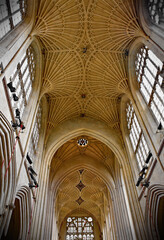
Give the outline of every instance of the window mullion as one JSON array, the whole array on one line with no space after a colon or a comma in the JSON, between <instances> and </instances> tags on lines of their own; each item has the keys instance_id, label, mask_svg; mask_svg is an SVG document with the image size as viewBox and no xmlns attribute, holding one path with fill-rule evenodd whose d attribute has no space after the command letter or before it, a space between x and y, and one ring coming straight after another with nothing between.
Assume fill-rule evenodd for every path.
<instances>
[{"instance_id":1,"label":"window mullion","mask_svg":"<svg viewBox=\"0 0 164 240\"><path fill-rule=\"evenodd\" d=\"M141 149L140 145L139 144L136 152L136 156L137 154L138 156L137 160L139 161L139 165L141 165L140 169L142 169L143 165L144 165L142 152Z\"/></svg>"},{"instance_id":2,"label":"window mullion","mask_svg":"<svg viewBox=\"0 0 164 240\"><path fill-rule=\"evenodd\" d=\"M144 67L146 69L147 69L153 78L157 78L156 77L151 70L146 64ZM150 81L149 80L149 82L150 82ZM152 85L152 84L151 83L151 85Z\"/></svg>"},{"instance_id":3,"label":"window mullion","mask_svg":"<svg viewBox=\"0 0 164 240\"><path fill-rule=\"evenodd\" d=\"M148 54L147 58L154 66L157 70L158 68L158 66L149 56Z\"/></svg>"},{"instance_id":4,"label":"window mullion","mask_svg":"<svg viewBox=\"0 0 164 240\"><path fill-rule=\"evenodd\" d=\"M30 76L30 73L28 73L28 74L24 80L24 86L25 86ZM24 74L22 74L22 79L24 76Z\"/></svg>"},{"instance_id":5,"label":"window mullion","mask_svg":"<svg viewBox=\"0 0 164 240\"><path fill-rule=\"evenodd\" d=\"M143 80L141 84L145 87L144 88L147 93L149 97L150 98L151 93L149 92L146 86L144 81ZM150 100L151 99L149 99L149 100Z\"/></svg>"},{"instance_id":6,"label":"window mullion","mask_svg":"<svg viewBox=\"0 0 164 240\"><path fill-rule=\"evenodd\" d=\"M144 76L152 88L153 88L153 85L146 74L145 73ZM151 72L149 71L149 68L146 67L144 67L147 68L148 71L150 72L151 75L152 75ZM152 77L153 77L153 76ZM142 81L143 82L143 81ZM146 87L146 86L145 86Z\"/></svg>"},{"instance_id":7,"label":"window mullion","mask_svg":"<svg viewBox=\"0 0 164 240\"><path fill-rule=\"evenodd\" d=\"M143 158L143 163L145 163L146 155L146 151L144 147L142 139L143 135L144 134L142 134L140 142L140 148Z\"/></svg>"},{"instance_id":8,"label":"window mullion","mask_svg":"<svg viewBox=\"0 0 164 240\"><path fill-rule=\"evenodd\" d=\"M24 89L23 76L21 72L21 66L19 62L17 66L18 72L18 74L21 86L22 94L24 102L25 107L27 105L26 96Z\"/></svg>"},{"instance_id":9,"label":"window mullion","mask_svg":"<svg viewBox=\"0 0 164 240\"><path fill-rule=\"evenodd\" d=\"M161 99L163 98L159 95L158 91L155 91L155 92L162 104L164 104L164 99ZM159 84L158 83L158 85L159 85ZM163 92L164 94L164 91Z\"/></svg>"},{"instance_id":10,"label":"window mullion","mask_svg":"<svg viewBox=\"0 0 164 240\"><path fill-rule=\"evenodd\" d=\"M140 143L138 147L138 151L140 151L141 157L140 155L140 159L142 167L145 165L144 157L144 153L143 153L141 141L140 142Z\"/></svg>"},{"instance_id":11,"label":"window mullion","mask_svg":"<svg viewBox=\"0 0 164 240\"><path fill-rule=\"evenodd\" d=\"M139 136L136 148L135 153L136 154L138 147L139 146L142 134L142 130L140 134L139 135Z\"/></svg>"},{"instance_id":12,"label":"window mullion","mask_svg":"<svg viewBox=\"0 0 164 240\"><path fill-rule=\"evenodd\" d=\"M158 74L155 79L154 84L152 88L152 93L151 91L150 98L148 104L149 108L152 100L153 100L153 96L156 89L156 86L158 82Z\"/></svg>"},{"instance_id":13,"label":"window mullion","mask_svg":"<svg viewBox=\"0 0 164 240\"><path fill-rule=\"evenodd\" d=\"M132 113L130 114L132 114L131 118L131 120L129 115L128 122L129 120L130 119L130 131L132 128L134 116L134 111L131 110Z\"/></svg>"},{"instance_id":14,"label":"window mullion","mask_svg":"<svg viewBox=\"0 0 164 240\"><path fill-rule=\"evenodd\" d=\"M145 156L147 156L148 153L147 152L144 141L143 140L144 137L142 133L142 135L141 140L144 151L145 152Z\"/></svg>"},{"instance_id":15,"label":"window mullion","mask_svg":"<svg viewBox=\"0 0 164 240\"><path fill-rule=\"evenodd\" d=\"M14 27L12 16L11 8L10 4L10 0L6 0L6 3L8 11L8 16L10 23L11 29L15 28Z\"/></svg>"},{"instance_id":16,"label":"window mullion","mask_svg":"<svg viewBox=\"0 0 164 240\"><path fill-rule=\"evenodd\" d=\"M1 20L0 19L0 24L1 24L7 20L8 18L10 22L10 19L12 16L13 15L9 15L7 16ZM11 23L10 23L10 27L11 27Z\"/></svg>"},{"instance_id":17,"label":"window mullion","mask_svg":"<svg viewBox=\"0 0 164 240\"><path fill-rule=\"evenodd\" d=\"M28 68L28 66L27 64L24 70L23 70L22 74L23 76ZM20 65L23 66L23 65L24 64Z\"/></svg>"},{"instance_id":18,"label":"window mullion","mask_svg":"<svg viewBox=\"0 0 164 240\"><path fill-rule=\"evenodd\" d=\"M153 102L153 103L158 111L158 113L161 117L162 120L164 120L163 115L162 117L162 112L161 112L159 107L153 99L150 104ZM151 110L153 111L152 108Z\"/></svg>"},{"instance_id":19,"label":"window mullion","mask_svg":"<svg viewBox=\"0 0 164 240\"><path fill-rule=\"evenodd\" d=\"M32 81L32 67L30 63L31 61L32 63L32 59L30 62L31 55L31 51L30 50L30 55L28 52L27 58L29 69L30 77Z\"/></svg>"}]
</instances>

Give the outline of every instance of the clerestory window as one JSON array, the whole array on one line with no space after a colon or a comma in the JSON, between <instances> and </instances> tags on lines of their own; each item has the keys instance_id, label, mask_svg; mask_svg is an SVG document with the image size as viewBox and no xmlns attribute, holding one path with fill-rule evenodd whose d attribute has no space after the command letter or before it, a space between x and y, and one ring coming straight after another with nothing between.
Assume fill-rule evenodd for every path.
<instances>
[{"instance_id":1,"label":"clerestory window","mask_svg":"<svg viewBox=\"0 0 164 240\"><path fill-rule=\"evenodd\" d=\"M143 46L137 54L136 65L136 70L137 80L139 84L140 91L145 101L152 112L154 117L158 123L159 124L161 123L164 128L164 93L163 84L164 68L163 64L159 58L150 50L149 50L147 46Z\"/></svg>"},{"instance_id":2,"label":"clerestory window","mask_svg":"<svg viewBox=\"0 0 164 240\"><path fill-rule=\"evenodd\" d=\"M94 231L93 218L91 217L69 217L67 218L66 229L67 227L66 236L66 240L94 240Z\"/></svg>"},{"instance_id":3,"label":"clerestory window","mask_svg":"<svg viewBox=\"0 0 164 240\"><path fill-rule=\"evenodd\" d=\"M24 19L26 12L26 0L1 0L0 3L0 40L9 32L13 29Z\"/></svg>"},{"instance_id":4,"label":"clerestory window","mask_svg":"<svg viewBox=\"0 0 164 240\"><path fill-rule=\"evenodd\" d=\"M8 82L8 87L10 88L9 95L10 93L11 104L13 108L13 109L17 110L16 109L20 112L20 118L22 117L24 110L29 100L30 95L32 91L32 84L34 80L35 72L35 66L34 53L32 47L30 46L26 51L21 60L17 65L17 68L13 74L10 78L10 82Z\"/></svg>"},{"instance_id":5,"label":"clerestory window","mask_svg":"<svg viewBox=\"0 0 164 240\"><path fill-rule=\"evenodd\" d=\"M142 130L136 115L131 102L129 102L128 101L126 110L127 120L127 125L129 132L129 136L137 161L138 165L140 170L147 164L148 156L150 156L150 151L146 141Z\"/></svg>"},{"instance_id":6,"label":"clerestory window","mask_svg":"<svg viewBox=\"0 0 164 240\"><path fill-rule=\"evenodd\" d=\"M164 23L164 1L162 0L147 0L148 11L151 18L153 22L154 23L159 25L160 24Z\"/></svg>"},{"instance_id":7,"label":"clerestory window","mask_svg":"<svg viewBox=\"0 0 164 240\"><path fill-rule=\"evenodd\" d=\"M39 139L41 126L42 112L41 103L38 108L38 109L35 120L34 127L32 133L30 144L29 151L28 150L28 154L34 161L34 158L33 158L37 153L37 151Z\"/></svg>"}]
</instances>

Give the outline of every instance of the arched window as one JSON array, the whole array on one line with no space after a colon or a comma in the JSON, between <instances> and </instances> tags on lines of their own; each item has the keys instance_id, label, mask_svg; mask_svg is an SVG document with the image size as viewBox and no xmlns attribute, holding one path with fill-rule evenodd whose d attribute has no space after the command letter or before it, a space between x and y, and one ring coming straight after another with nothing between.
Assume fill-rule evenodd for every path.
<instances>
[{"instance_id":1,"label":"arched window","mask_svg":"<svg viewBox=\"0 0 164 240\"><path fill-rule=\"evenodd\" d=\"M9 32L13 29L24 19L26 11L26 0L1 0L0 3L0 40Z\"/></svg>"},{"instance_id":2,"label":"arched window","mask_svg":"<svg viewBox=\"0 0 164 240\"><path fill-rule=\"evenodd\" d=\"M38 111L37 112L35 121L33 130L31 138L30 145L28 153L29 156L33 159L34 156L36 155L38 146L40 131L41 127L42 113L41 103L38 108Z\"/></svg>"},{"instance_id":3,"label":"arched window","mask_svg":"<svg viewBox=\"0 0 164 240\"><path fill-rule=\"evenodd\" d=\"M148 10L150 16L153 22L153 23L158 24L164 23L164 1L162 0L147 0Z\"/></svg>"},{"instance_id":4,"label":"arched window","mask_svg":"<svg viewBox=\"0 0 164 240\"><path fill-rule=\"evenodd\" d=\"M158 123L159 124L161 123L163 127L164 125L164 93L162 87L163 89L163 81L164 69L163 64L157 56L150 50L149 50L147 46L143 46L137 54L137 58L135 63L136 65L136 70L137 80L139 84L140 91L145 101L151 110L153 114L153 115Z\"/></svg>"},{"instance_id":5,"label":"arched window","mask_svg":"<svg viewBox=\"0 0 164 240\"><path fill-rule=\"evenodd\" d=\"M94 234L93 221L92 217L68 217L67 220L66 226L67 230L66 235L66 240L73 240L78 239L89 240L93 240L94 238Z\"/></svg>"},{"instance_id":6,"label":"arched window","mask_svg":"<svg viewBox=\"0 0 164 240\"><path fill-rule=\"evenodd\" d=\"M145 139L143 132L141 128L138 120L134 110L131 102L129 102L128 101L126 110L127 120L127 126L129 131L129 135L130 139L138 164L140 170L148 163L150 159L147 157L150 156L150 151Z\"/></svg>"},{"instance_id":7,"label":"arched window","mask_svg":"<svg viewBox=\"0 0 164 240\"><path fill-rule=\"evenodd\" d=\"M21 118L24 111L24 109L28 102L30 94L31 94L32 90L32 84L34 80L35 72L35 67L34 52L31 46L26 50L26 51L21 60L17 65L17 68L13 74L10 78L10 82L7 84L10 90L9 92L10 94L11 104L13 108L18 109L18 110L16 114L18 114L18 116L20 111L20 115Z\"/></svg>"}]
</instances>

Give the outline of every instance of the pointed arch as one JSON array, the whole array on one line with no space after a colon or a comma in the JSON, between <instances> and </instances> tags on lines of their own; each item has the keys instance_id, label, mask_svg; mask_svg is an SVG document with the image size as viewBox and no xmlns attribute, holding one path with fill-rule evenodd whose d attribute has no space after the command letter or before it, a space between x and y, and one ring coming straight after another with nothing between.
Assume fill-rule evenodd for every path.
<instances>
[{"instance_id":1,"label":"pointed arch","mask_svg":"<svg viewBox=\"0 0 164 240\"><path fill-rule=\"evenodd\" d=\"M145 216L147 228L149 234L151 239L156 239L158 240L163 239L164 234L163 233L163 226L162 228L163 223L162 221L164 218L163 205L164 207L164 185L157 184L153 184L148 190L146 202L146 207Z\"/></svg>"},{"instance_id":2,"label":"pointed arch","mask_svg":"<svg viewBox=\"0 0 164 240\"><path fill-rule=\"evenodd\" d=\"M16 195L13 209L10 221L8 228L6 231L7 232L4 237L4 240L11 239L15 240L20 239L26 239L28 235L29 226L30 222L31 212L31 196L30 189L26 186L22 186Z\"/></svg>"},{"instance_id":3,"label":"pointed arch","mask_svg":"<svg viewBox=\"0 0 164 240\"><path fill-rule=\"evenodd\" d=\"M2 225L0 232L0 237L2 233L6 222L6 218L9 212L10 205L12 205L14 195L16 187L16 169L15 148L15 141L13 131L9 122L6 118L0 110L0 187L0 215L2 216L0 222L1 227Z\"/></svg>"}]
</instances>

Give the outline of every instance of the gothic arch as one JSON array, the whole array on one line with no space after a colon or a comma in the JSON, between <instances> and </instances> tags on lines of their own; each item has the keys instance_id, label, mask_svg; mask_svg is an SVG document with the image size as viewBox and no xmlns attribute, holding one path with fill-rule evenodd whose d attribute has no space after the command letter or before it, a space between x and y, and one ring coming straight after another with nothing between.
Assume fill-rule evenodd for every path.
<instances>
[{"instance_id":1,"label":"gothic arch","mask_svg":"<svg viewBox=\"0 0 164 240\"><path fill-rule=\"evenodd\" d=\"M13 197L15 192L16 186L16 171L15 148L15 141L13 133L13 131L10 124L4 115L0 111L0 140L1 138L0 145L0 165L1 163L0 170L0 183L1 187L0 194L0 210L2 229L1 227L0 236L1 236L3 230L5 225L6 219L13 201Z\"/></svg>"},{"instance_id":2,"label":"gothic arch","mask_svg":"<svg viewBox=\"0 0 164 240\"><path fill-rule=\"evenodd\" d=\"M31 194L29 188L23 185L17 193L15 199L14 206L11 217L8 227L5 232L6 232L5 237L4 235L4 240L7 240L12 238L14 240L22 239L26 239L28 235L28 231L30 226L31 208Z\"/></svg>"},{"instance_id":3,"label":"gothic arch","mask_svg":"<svg viewBox=\"0 0 164 240\"><path fill-rule=\"evenodd\" d=\"M164 192L164 185L152 185L148 190L146 202L146 209L145 216L148 232L151 238L154 239L158 240L162 239L164 235L163 234L162 220L164 217L163 208L160 206L163 206Z\"/></svg>"},{"instance_id":4,"label":"gothic arch","mask_svg":"<svg viewBox=\"0 0 164 240\"><path fill-rule=\"evenodd\" d=\"M110 192L111 196L113 193L113 189L115 188L115 184L113 179L108 171L105 167L106 166L100 166L103 164L95 164L93 159L88 157L81 157L72 159L71 164L72 166L68 163L63 164L62 166L57 172L54 176L51 187L52 190L53 188L54 194L55 194L57 190L60 185L64 180L70 174L74 172L84 168L85 169L92 172L101 179L108 188Z\"/></svg>"},{"instance_id":5,"label":"gothic arch","mask_svg":"<svg viewBox=\"0 0 164 240\"><path fill-rule=\"evenodd\" d=\"M113 130L108 128L104 123L87 118L87 121L84 121L84 118L77 118L70 120L66 121L59 126L54 129L48 139L47 138L46 150L43 157L44 161L43 173L44 177L49 175L49 171L52 158L56 151L65 143L71 139L81 135L89 136L97 139L109 147L113 151L117 158L120 165L123 169L125 175L127 176L126 179L127 183L129 181L131 187L133 185L134 190L134 179L132 175L131 168L128 162L127 156L125 151L122 147L120 139L118 135L113 134ZM135 204L134 206L132 202L138 202L135 200L137 196L135 192L135 194L130 195L131 201L131 206L136 212L135 208L137 208L136 216L140 219L139 222L139 228L144 226L140 223L143 221L140 211L140 207ZM50 211L53 201L53 193L52 189L49 189L48 197L47 201L49 206L47 211ZM113 208L117 209L118 202L116 201ZM79 165L76 169L84 165ZM39 183L43 185L43 180ZM47 219L46 223L51 221ZM42 190L45 186L41 186ZM44 210L44 214L46 214L46 210ZM141 229L145 234L145 230ZM120 220L117 220L117 225ZM47 181L47 187L49 185ZM114 193L113 197L116 194ZM46 197L45 199L44 201L46 201ZM43 200L42 202L41 204L43 204Z\"/></svg>"},{"instance_id":6,"label":"gothic arch","mask_svg":"<svg viewBox=\"0 0 164 240\"><path fill-rule=\"evenodd\" d=\"M65 121L51 131L51 133L47 141L45 155L45 159L49 165L51 161L53 156L59 147L63 145L63 144L71 139L81 135L87 135L95 138L99 140L108 146L113 151L117 158L120 164L123 164L123 158L125 161L124 151L122 147L121 139L119 137L119 133L118 135L114 133L113 129L110 129L107 125L100 121L97 121L91 118L73 118L75 119Z\"/></svg>"},{"instance_id":7,"label":"gothic arch","mask_svg":"<svg viewBox=\"0 0 164 240\"><path fill-rule=\"evenodd\" d=\"M108 198L108 204L110 204L111 210L111 218L112 224L116 226L118 230L119 228L119 222L121 222L121 219L119 219L119 213L114 215L113 213L118 207L119 203L117 197L116 188L116 182L111 178L110 174L107 169L99 164L94 163L93 159L91 159L88 157L85 158L84 156L80 158L76 157L75 159L71 159L71 163L72 167L71 168L69 163L65 164L62 165L61 169L58 170L57 174L54 178L54 181L52 182L52 186L50 186L53 199L57 199L57 197L62 191L61 185L66 183L75 173L79 171L79 169L84 169L85 174L86 173L91 174L97 179L97 187L97 191L95 195L95 199L94 200L94 195L91 191L90 196L90 202L96 206L94 207L99 207L101 211L101 207L98 203L97 205L96 198L98 202L98 200L100 196L99 190L101 191L98 186L102 185L104 186L106 190L105 189L106 194L104 198ZM59 219L58 215L57 214L56 218L58 222L58 226L60 227L61 222L61 215ZM66 208L69 203L71 204L71 200L69 201L63 205L63 208ZM90 185L91 189L96 187L90 183ZM48 207L50 208L50 203L54 201L47 200L49 201ZM124 223L127 219L126 218L126 213L124 216ZM124 201L122 198L122 206L124 205ZM68 194L67 190L64 194ZM57 205L58 207L58 205L55 201L55 205ZM98 220L99 224L100 224L100 219ZM105 223L103 222L103 227ZM130 228L130 225L127 224ZM49 198L50 200L50 196L49 194ZM70 198L72 195L71 193ZM84 210L86 207L85 205ZM130 233L130 229L127 230L129 230ZM131 236L130 234L129 237ZM64 204L64 200L63 203Z\"/></svg>"}]
</instances>

